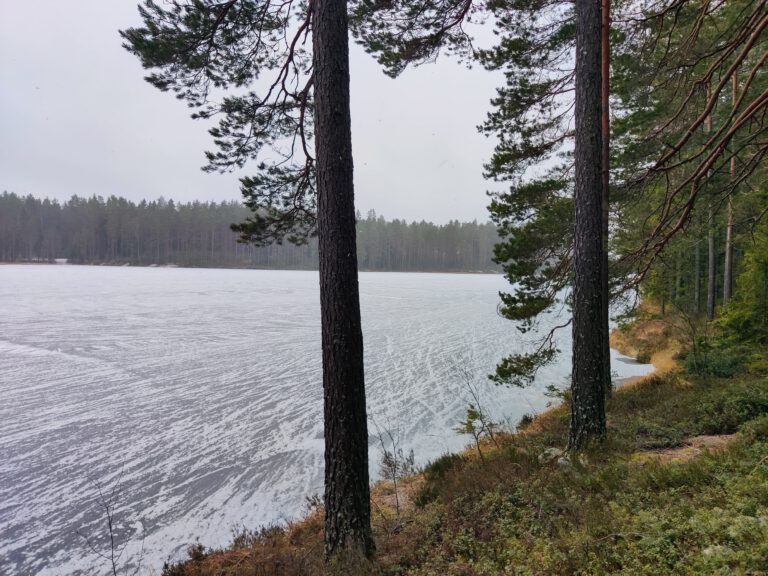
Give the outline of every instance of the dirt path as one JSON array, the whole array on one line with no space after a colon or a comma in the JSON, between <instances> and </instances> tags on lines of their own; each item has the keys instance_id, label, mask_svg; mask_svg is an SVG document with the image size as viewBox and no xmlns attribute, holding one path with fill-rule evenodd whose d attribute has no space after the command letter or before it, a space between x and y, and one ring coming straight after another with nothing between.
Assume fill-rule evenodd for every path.
<instances>
[{"instance_id":1,"label":"dirt path","mask_svg":"<svg viewBox=\"0 0 768 576\"><path fill-rule=\"evenodd\" d=\"M692 459L698 456L703 452L707 450L716 452L724 449L736 439L737 434L729 434L725 435L702 435L689 438L686 440L683 446L661 450L645 451L636 453L632 459L644 463L651 460L660 462L664 464L674 462L684 462Z\"/></svg>"}]
</instances>

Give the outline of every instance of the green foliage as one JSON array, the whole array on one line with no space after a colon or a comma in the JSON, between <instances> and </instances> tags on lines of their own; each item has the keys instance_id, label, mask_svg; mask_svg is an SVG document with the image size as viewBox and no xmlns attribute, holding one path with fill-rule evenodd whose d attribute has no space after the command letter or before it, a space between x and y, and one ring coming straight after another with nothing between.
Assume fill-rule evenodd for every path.
<instances>
[{"instance_id":1,"label":"green foliage","mask_svg":"<svg viewBox=\"0 0 768 576\"><path fill-rule=\"evenodd\" d=\"M571 199L560 196L565 183L554 179L512 187L509 192L495 195L489 208L493 220L498 226L501 242L495 246L495 260L502 265L506 278L515 288L514 292L502 294L501 312L506 318L523 322L519 325L523 331L529 328L533 319L556 303L556 295L565 284L566 280L563 276L563 260L570 247L570 233L573 212Z\"/></svg>"},{"instance_id":2,"label":"green foliage","mask_svg":"<svg viewBox=\"0 0 768 576\"><path fill-rule=\"evenodd\" d=\"M516 431L523 431L529 426L533 423L535 417L531 414L525 413L520 419L516 427Z\"/></svg>"},{"instance_id":3,"label":"green foliage","mask_svg":"<svg viewBox=\"0 0 768 576\"><path fill-rule=\"evenodd\" d=\"M474 435L478 428L482 426L480 422L481 418L481 414L474 406L470 405L466 412L465 418L455 430L458 434L469 434Z\"/></svg>"},{"instance_id":4,"label":"green foliage","mask_svg":"<svg viewBox=\"0 0 768 576\"><path fill-rule=\"evenodd\" d=\"M449 471L454 469L462 464L466 460L461 455L452 453L447 453L426 465L422 472L427 482L437 482L444 478Z\"/></svg>"},{"instance_id":5,"label":"green foliage","mask_svg":"<svg viewBox=\"0 0 768 576\"><path fill-rule=\"evenodd\" d=\"M559 351L555 348L550 346L546 346L532 353L524 354L517 354L506 357L498 364L495 373L488 377L497 384L519 386L524 386L532 382L539 368L553 361Z\"/></svg>"},{"instance_id":6,"label":"green foliage","mask_svg":"<svg viewBox=\"0 0 768 576\"><path fill-rule=\"evenodd\" d=\"M642 295L694 317L703 311L706 300L707 234L713 237L717 273L710 289L717 299L722 297L725 197L732 196L735 200L735 255L737 262L758 215L764 215L765 147L759 144L765 137L764 64L765 34L758 34L762 3L757 0L736 0L711 6L698 2L612 3L612 120L611 149L612 254L619 256L610 266L615 291L642 280ZM432 61L441 50L468 55L469 39L464 24L484 18L493 23L496 43L471 55L487 69L504 72L504 85L499 88L482 131L497 138L499 143L485 169L488 178L509 183L509 190L493 194L489 210L501 236L494 255L514 289L502 296L500 312L522 331L530 331L538 317L560 302L569 284L572 218L571 165L574 22L572 4L547 0L510 0L417 2L365 0L354 3L354 25L359 42L378 57L390 75L397 75L408 65ZM765 266L758 263L767 249L753 250L745 259L746 277L737 285L737 299L727 312L733 327L748 338L766 333L768 298L756 287L764 287ZM524 385L542 355L523 355L502 360L494 379ZM731 102L730 79L735 61L740 102ZM738 114L748 114L754 120L740 124L732 135L727 130ZM729 176L731 154L736 154L736 174ZM721 366L712 373L732 372L732 368ZM738 296L748 281L750 295ZM697 371L701 368L696 350Z\"/></svg>"},{"instance_id":7,"label":"green foliage","mask_svg":"<svg viewBox=\"0 0 768 576\"><path fill-rule=\"evenodd\" d=\"M747 370L748 366L749 348L710 338L698 338L696 344L697 350L695 354L691 351L681 354L681 363L684 369L690 374L709 375L722 378L731 378Z\"/></svg>"},{"instance_id":8,"label":"green foliage","mask_svg":"<svg viewBox=\"0 0 768 576\"><path fill-rule=\"evenodd\" d=\"M147 0L139 8L142 26L121 31L125 48L139 58L143 66L151 71L145 79L160 90L173 92L194 110L192 117L202 119L218 118L218 124L209 130L217 149L206 153L206 171L226 171L242 168L251 162L256 162L256 176L241 179L241 190L247 206L254 212L247 220L235 227L243 241L266 244L287 239L301 244L314 232L316 203L314 158L312 148L312 54L300 40L310 32L307 3L280 2L197 0L182 2L175 0L161 4ZM257 84L261 90L248 90Z\"/></svg>"},{"instance_id":9,"label":"green foliage","mask_svg":"<svg viewBox=\"0 0 768 576\"><path fill-rule=\"evenodd\" d=\"M758 383L739 383L729 386L724 386L719 390L710 394L699 402L696 408L692 424L702 433L709 434L724 434L736 432L741 425L757 417L768 413L768 390L764 382Z\"/></svg>"},{"instance_id":10,"label":"green foliage","mask_svg":"<svg viewBox=\"0 0 768 576\"><path fill-rule=\"evenodd\" d=\"M465 418L454 430L460 434L467 434L473 437L476 449L478 454L483 461L485 457L481 444L484 438L488 438L496 445L498 444L496 440L495 433L498 429L498 424L490 420L488 416L481 407L470 404L466 412Z\"/></svg>"},{"instance_id":11,"label":"green foliage","mask_svg":"<svg viewBox=\"0 0 768 576\"><path fill-rule=\"evenodd\" d=\"M366 51L374 55L389 76L396 77L410 64L416 65L433 61L441 50L452 54L465 55L471 50L470 38L460 24L482 9L474 3L464 0L389 0L385 2L378 0L352 0L350 25L356 38L364 47Z\"/></svg>"},{"instance_id":12,"label":"green foliage","mask_svg":"<svg viewBox=\"0 0 768 576\"><path fill-rule=\"evenodd\" d=\"M756 0L734 0L713 5L690 1L626 6L641 11L632 25L621 27L620 40L613 44L612 106L617 112L612 125L614 175L618 184L612 189L621 226L617 228L615 246L621 257L621 274L643 277L642 292L661 306L663 313L667 307L694 316L705 312L708 292L727 308L735 326L745 334L751 332L751 309L724 302L727 207L732 209L732 270L738 272L742 250L748 249L756 221L764 214L765 150L756 144L766 136L765 102L760 100L766 87L764 63L766 36L754 28L766 7ZM756 287L737 282L736 297L744 289L751 292ZM708 281L708 257L711 250L713 259L712 281ZM732 80L736 79L736 99L732 94ZM747 120L756 111L762 118Z\"/></svg>"},{"instance_id":13,"label":"green foliage","mask_svg":"<svg viewBox=\"0 0 768 576\"><path fill-rule=\"evenodd\" d=\"M586 456L586 465L555 469L538 463L535 455L543 451L538 432L509 440L506 449L489 456L485 467L466 463L457 473L426 483L433 504L422 512L439 525L440 541L424 533L418 568L406 572L413 575L526 573L547 574L649 574L762 573L766 568L768 504L768 481L767 404L757 399L768 395L768 381L709 381L683 387L675 376L657 378L646 385L616 392L609 402L609 412L615 428L614 440ZM688 435L705 432L699 426L698 404L715 404L728 397L736 399L734 404L751 407L732 414L744 435L723 452L704 453L696 458L667 464L651 458L634 464L626 460L634 451L659 450L680 446ZM557 425L561 441L566 437L566 423Z\"/></svg>"},{"instance_id":14,"label":"green foliage","mask_svg":"<svg viewBox=\"0 0 768 576\"><path fill-rule=\"evenodd\" d=\"M743 263L743 270L736 280L735 298L729 305L725 314L721 321L723 327L734 340L741 342L753 342L757 344L768 344L768 222L764 221L756 233L752 237L746 247Z\"/></svg>"},{"instance_id":15,"label":"green foliage","mask_svg":"<svg viewBox=\"0 0 768 576\"><path fill-rule=\"evenodd\" d=\"M684 432L678 428L671 426L658 423L652 420L650 421L641 420L635 428L640 448L648 450L653 449L673 448L679 446L683 443L684 436Z\"/></svg>"},{"instance_id":16,"label":"green foliage","mask_svg":"<svg viewBox=\"0 0 768 576\"><path fill-rule=\"evenodd\" d=\"M764 442L768 441L768 415L765 415L748 422L740 427L740 432L748 439L755 442Z\"/></svg>"},{"instance_id":17,"label":"green foliage","mask_svg":"<svg viewBox=\"0 0 768 576\"><path fill-rule=\"evenodd\" d=\"M497 0L487 3L488 12L493 15L499 40L495 47L480 52L478 57L487 69L504 71L505 83L492 101L493 108L480 130L499 139L494 153L486 168L486 177L511 183L508 191L493 194L489 210L499 229L500 242L495 249L495 258L514 290L501 294L501 314L515 323L522 333L530 330L539 316L560 302L559 296L570 281L570 254L572 241L573 207L570 193L571 183L563 164L572 136L568 103L561 97L572 90L573 74L569 57L575 36L572 7L558 2ZM502 360L491 378L497 383L524 385L532 380L538 368L553 360L558 351L549 343L545 343L534 352L512 355ZM528 168L543 163L555 166L536 177L528 176Z\"/></svg>"},{"instance_id":18,"label":"green foliage","mask_svg":"<svg viewBox=\"0 0 768 576\"><path fill-rule=\"evenodd\" d=\"M451 471L459 469L464 462L464 458L461 455L448 453L427 464L422 471L425 480L424 484L416 495L414 503L417 507L422 508L435 500L438 496L438 492L437 487L440 483Z\"/></svg>"},{"instance_id":19,"label":"green foliage","mask_svg":"<svg viewBox=\"0 0 768 576\"><path fill-rule=\"evenodd\" d=\"M441 51L473 58L489 70L504 72L505 83L491 103L493 107L480 131L496 137L498 144L486 168L487 178L510 183L509 190L492 195L489 209L493 222L498 226L501 242L495 247L495 261L501 265L514 290L502 295L501 315L517 322L520 330L529 331L537 316L558 303L558 294L569 282L573 211L570 196L570 178L566 177L568 148L572 138L570 102L564 97L572 91L573 73L571 56L575 35L572 7L556 0L489 0L481 2L462 0L438 0L396 1L360 0L352 4L352 27L359 42L380 61L389 75L396 76L409 64L417 65L434 60ZM495 380L520 384L528 380L534 362L553 358L554 349L501 361ZM498 39L494 47L475 51L464 25L481 19L492 22ZM525 177L529 167L554 160L558 165L539 177Z\"/></svg>"}]
</instances>

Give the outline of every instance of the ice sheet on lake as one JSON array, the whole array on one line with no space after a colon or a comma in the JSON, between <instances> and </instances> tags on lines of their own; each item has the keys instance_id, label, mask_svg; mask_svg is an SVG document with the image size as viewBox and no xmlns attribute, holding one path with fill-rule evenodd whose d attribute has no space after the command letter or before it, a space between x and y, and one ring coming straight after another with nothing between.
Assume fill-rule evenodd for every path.
<instances>
[{"instance_id":1,"label":"ice sheet on lake","mask_svg":"<svg viewBox=\"0 0 768 576\"><path fill-rule=\"evenodd\" d=\"M0 277L0 574L94 574L105 567L84 540L105 551L104 517L99 507L99 485L105 494L120 481L117 511L121 539L131 542L122 559L134 562L144 544L144 564L157 570L165 559L179 557L196 538L207 545L225 544L234 525L257 526L299 514L306 496L322 491L322 406L318 280L314 272L95 267L1 266ZM465 445L468 439L452 432L470 402L462 367L476 374L479 394L495 419L516 422L523 414L541 411L548 403L542 392L548 384L566 386L570 345L568 332L557 336L565 360L543 369L534 385L525 389L494 388L484 377L502 356L521 349L525 342L512 324L495 314L499 291L508 288L498 275L360 274L369 411L378 426L394 430L406 450L413 448L420 463ZM621 378L647 373L649 366L614 361L613 368ZM371 470L375 473L379 456L378 442L371 438Z\"/></svg>"}]
</instances>

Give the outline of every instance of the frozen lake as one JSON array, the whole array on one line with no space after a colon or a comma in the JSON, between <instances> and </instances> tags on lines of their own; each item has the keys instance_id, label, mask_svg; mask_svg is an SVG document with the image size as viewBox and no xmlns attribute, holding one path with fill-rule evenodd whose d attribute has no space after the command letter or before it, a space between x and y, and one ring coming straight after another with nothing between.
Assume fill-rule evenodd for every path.
<instances>
[{"instance_id":1,"label":"frozen lake","mask_svg":"<svg viewBox=\"0 0 768 576\"><path fill-rule=\"evenodd\" d=\"M164 559L181 557L187 545L197 539L208 546L226 544L235 525L254 527L294 516L302 510L305 496L322 492L322 404L318 281L317 272L0 265L0 575L100 574L107 568L84 541L103 551L104 519L99 507L98 485L110 491L122 474L116 512L121 538L129 542L122 561L136 560L143 542L144 565L158 571ZM464 367L473 373L483 402L495 419L515 423L523 414L541 411L549 401L542 393L549 383L565 387L569 371L570 331L560 334L561 361L542 370L534 386L521 390L495 387L484 378L503 355L519 350L525 341L511 323L497 316L498 291L509 289L502 276L384 273L362 273L360 278L369 413L379 427L391 429L422 464L444 452L462 448L469 440L453 431L469 403ZM650 367L614 360L612 369L622 377L645 374ZM379 445L371 439L372 472L378 468Z\"/></svg>"}]
</instances>

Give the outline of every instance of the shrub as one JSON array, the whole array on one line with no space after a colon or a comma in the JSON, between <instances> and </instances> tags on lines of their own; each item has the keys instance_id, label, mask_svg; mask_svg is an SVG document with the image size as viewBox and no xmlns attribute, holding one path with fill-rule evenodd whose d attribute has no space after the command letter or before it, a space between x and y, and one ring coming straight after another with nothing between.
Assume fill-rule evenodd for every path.
<instances>
[{"instance_id":1,"label":"shrub","mask_svg":"<svg viewBox=\"0 0 768 576\"><path fill-rule=\"evenodd\" d=\"M414 499L414 502L417 507L422 508L437 499L438 495L437 485L444 479L449 472L460 464L464 462L464 457L458 454L444 454L444 455L429 463L424 467L423 472L425 482Z\"/></svg>"},{"instance_id":2,"label":"shrub","mask_svg":"<svg viewBox=\"0 0 768 576\"><path fill-rule=\"evenodd\" d=\"M768 439L768 415L766 415L751 421L741 427L740 431L744 436L750 440L764 442Z\"/></svg>"},{"instance_id":3,"label":"shrub","mask_svg":"<svg viewBox=\"0 0 768 576\"><path fill-rule=\"evenodd\" d=\"M170 564L165 562L162 569L161 576L185 576L187 573L187 567L191 564L203 562L208 557L209 553L203 545L199 543L195 543L190 545L187 550L188 560Z\"/></svg>"},{"instance_id":4,"label":"shrub","mask_svg":"<svg viewBox=\"0 0 768 576\"><path fill-rule=\"evenodd\" d=\"M654 351L652 346L647 343L643 343L638 349L636 355L636 361L641 364L648 364L651 362L651 358Z\"/></svg>"},{"instance_id":5,"label":"shrub","mask_svg":"<svg viewBox=\"0 0 768 576\"><path fill-rule=\"evenodd\" d=\"M249 529L244 526L236 526L231 529L232 538L230 547L234 549L251 548L258 544L260 544L285 533L285 529L281 526L275 524L271 524L260 528L256 530Z\"/></svg>"},{"instance_id":6,"label":"shrub","mask_svg":"<svg viewBox=\"0 0 768 576\"><path fill-rule=\"evenodd\" d=\"M698 355L688 351L681 356L681 362L685 371L691 374L708 375L723 378L731 378L746 371L749 364L750 350L742 346L728 345L723 342L702 341L698 344L699 350Z\"/></svg>"},{"instance_id":7,"label":"shrub","mask_svg":"<svg viewBox=\"0 0 768 576\"><path fill-rule=\"evenodd\" d=\"M768 390L763 386L752 383L747 385L727 386L708 398L703 398L697 408L693 423L701 432L711 434L735 433L741 424L768 413Z\"/></svg>"},{"instance_id":8,"label":"shrub","mask_svg":"<svg viewBox=\"0 0 768 576\"><path fill-rule=\"evenodd\" d=\"M525 413L520 419L520 420L515 428L519 431L525 430L533 422L534 418L533 414Z\"/></svg>"},{"instance_id":9,"label":"shrub","mask_svg":"<svg viewBox=\"0 0 768 576\"><path fill-rule=\"evenodd\" d=\"M424 468L423 473L427 482L434 482L444 479L447 473L459 464L464 462L464 457L459 454L444 454L435 460L429 463Z\"/></svg>"}]
</instances>

